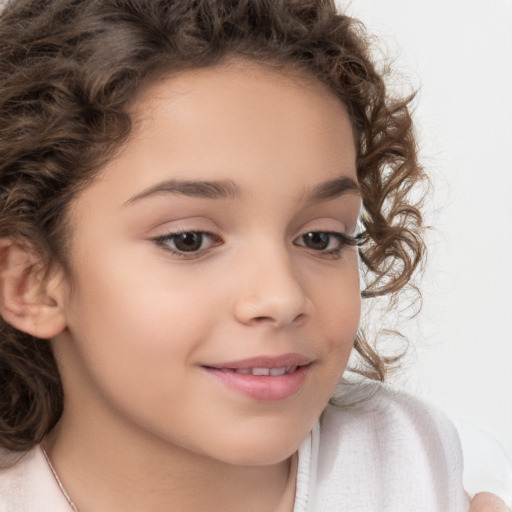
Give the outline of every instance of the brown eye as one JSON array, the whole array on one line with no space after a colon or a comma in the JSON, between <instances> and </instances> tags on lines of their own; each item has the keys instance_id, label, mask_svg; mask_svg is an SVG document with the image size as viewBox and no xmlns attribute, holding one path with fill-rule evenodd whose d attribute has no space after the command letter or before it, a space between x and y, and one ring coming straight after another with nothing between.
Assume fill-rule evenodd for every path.
<instances>
[{"instance_id":1,"label":"brown eye","mask_svg":"<svg viewBox=\"0 0 512 512\"><path fill-rule=\"evenodd\" d=\"M194 255L200 255L204 252L213 247L222 244L222 240L216 235L212 233L200 231L182 231L184 232L171 233L152 239L156 244L163 249L179 256Z\"/></svg>"},{"instance_id":2,"label":"brown eye","mask_svg":"<svg viewBox=\"0 0 512 512\"><path fill-rule=\"evenodd\" d=\"M173 236L173 242L174 248L178 250L178 251L189 252L197 251L201 249L203 244L203 233L199 232L188 232Z\"/></svg>"},{"instance_id":3,"label":"brown eye","mask_svg":"<svg viewBox=\"0 0 512 512\"><path fill-rule=\"evenodd\" d=\"M333 237L331 234L323 232L309 232L302 236L303 242L306 247L316 250L323 250L327 249Z\"/></svg>"},{"instance_id":4,"label":"brown eye","mask_svg":"<svg viewBox=\"0 0 512 512\"><path fill-rule=\"evenodd\" d=\"M331 259L338 259L341 255L344 249L348 246L357 245L358 237L352 237L340 232L318 231L314 231L303 234L294 241L294 245L308 249L321 256Z\"/></svg>"}]
</instances>

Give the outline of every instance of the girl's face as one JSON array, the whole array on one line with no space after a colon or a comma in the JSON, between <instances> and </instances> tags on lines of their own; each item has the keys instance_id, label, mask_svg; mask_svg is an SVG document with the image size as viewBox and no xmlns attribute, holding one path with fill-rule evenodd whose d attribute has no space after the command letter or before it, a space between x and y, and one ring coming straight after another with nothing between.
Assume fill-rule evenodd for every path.
<instances>
[{"instance_id":1,"label":"girl's face","mask_svg":"<svg viewBox=\"0 0 512 512\"><path fill-rule=\"evenodd\" d=\"M87 432L121 443L129 437L234 464L268 464L283 460L297 449L331 396L345 368L358 326L360 307L357 250L344 242L344 235L353 235L360 210L353 132L344 106L318 82L244 62L233 63L201 70L186 71L147 87L133 105L134 132L121 153L108 163L97 179L73 203L70 211L72 283L64 284L62 308L68 328L53 340L67 398L63 422L74 426L77 436Z\"/></svg>"}]
</instances>

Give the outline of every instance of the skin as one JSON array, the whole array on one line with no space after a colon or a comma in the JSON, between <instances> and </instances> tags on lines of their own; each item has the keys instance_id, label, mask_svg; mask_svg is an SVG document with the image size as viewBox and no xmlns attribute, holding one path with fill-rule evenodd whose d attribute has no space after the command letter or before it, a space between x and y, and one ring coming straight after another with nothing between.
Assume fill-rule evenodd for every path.
<instances>
[{"instance_id":1,"label":"skin","mask_svg":"<svg viewBox=\"0 0 512 512\"><path fill-rule=\"evenodd\" d=\"M470 512L509 512L509 510L501 499L495 495L487 492L484 492L476 494L470 504Z\"/></svg>"},{"instance_id":2,"label":"skin","mask_svg":"<svg viewBox=\"0 0 512 512\"><path fill-rule=\"evenodd\" d=\"M354 234L361 204L357 187L324 197L318 186L342 178L356 184L356 153L351 125L345 107L324 86L310 78L235 60L213 68L187 71L148 86L131 106L136 128L121 152L105 166L98 178L74 200L70 210L70 276L62 276L52 295L65 328L52 339L66 394L64 415L45 445L66 489L81 512L198 510L247 511L291 510L294 502L281 498L289 476L290 459L317 420L346 367L359 322L360 302L357 249L329 233ZM204 367L259 356L275 356L296 352L311 361L300 389L281 400L260 400L227 386ZM154 189L171 180L201 180L230 183L226 193L213 199ZM176 232L208 232L198 250L176 253ZM308 244L308 232L323 233L328 247Z\"/></svg>"}]
</instances>

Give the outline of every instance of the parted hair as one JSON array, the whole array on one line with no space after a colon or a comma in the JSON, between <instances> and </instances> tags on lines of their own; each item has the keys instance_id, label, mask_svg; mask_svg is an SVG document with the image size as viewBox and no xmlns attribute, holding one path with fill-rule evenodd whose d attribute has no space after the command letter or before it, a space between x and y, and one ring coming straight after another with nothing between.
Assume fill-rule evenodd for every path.
<instances>
[{"instance_id":1,"label":"parted hair","mask_svg":"<svg viewBox=\"0 0 512 512\"><path fill-rule=\"evenodd\" d=\"M375 64L370 39L361 23L337 11L333 0L9 0L0 14L0 236L30 246L40 257L45 269L56 264L67 270L67 209L74 197L101 171L102 166L129 137L132 122L127 109L144 84L184 69L212 66L233 57L301 71L323 82L346 106L356 135L357 174L363 200L362 231L358 242L366 288L361 292L365 300L387 295L392 301L410 281L423 256L422 221L418 203L411 195L425 177L417 159L416 143L410 113L410 97L393 97L386 86L384 66ZM25 450L41 440L59 419L65 398L50 343L19 331L0 319L0 446L13 450ZM390 360L379 353L374 344L359 331L354 345L359 357L357 371L374 380L384 380Z\"/></svg>"}]
</instances>

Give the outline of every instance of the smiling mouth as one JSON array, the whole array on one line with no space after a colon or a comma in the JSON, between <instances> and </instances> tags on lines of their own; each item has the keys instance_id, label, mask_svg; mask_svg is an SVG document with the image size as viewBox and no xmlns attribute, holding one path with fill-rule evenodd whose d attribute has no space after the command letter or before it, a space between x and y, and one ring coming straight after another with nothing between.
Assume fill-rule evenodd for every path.
<instances>
[{"instance_id":1,"label":"smiling mouth","mask_svg":"<svg viewBox=\"0 0 512 512\"><path fill-rule=\"evenodd\" d=\"M245 374L251 374L261 376L272 375L276 376L294 372L298 367L310 365L314 360L310 357L297 353L287 353L278 355L263 355L237 360L214 363L213 362L205 364L204 366L215 370L222 370Z\"/></svg>"},{"instance_id":2,"label":"smiling mouth","mask_svg":"<svg viewBox=\"0 0 512 512\"><path fill-rule=\"evenodd\" d=\"M272 402L286 399L297 395L304 386L313 361L302 356L293 355L275 358L256 358L226 364L202 366L203 370L226 388L250 398L259 402Z\"/></svg>"},{"instance_id":3,"label":"smiling mouth","mask_svg":"<svg viewBox=\"0 0 512 512\"><path fill-rule=\"evenodd\" d=\"M225 368L205 367L214 370L246 375L261 376L280 376L287 375L296 371L299 366L295 365L293 366L274 368L259 367L249 368Z\"/></svg>"}]
</instances>

